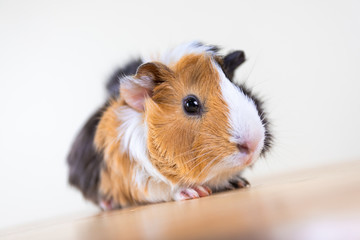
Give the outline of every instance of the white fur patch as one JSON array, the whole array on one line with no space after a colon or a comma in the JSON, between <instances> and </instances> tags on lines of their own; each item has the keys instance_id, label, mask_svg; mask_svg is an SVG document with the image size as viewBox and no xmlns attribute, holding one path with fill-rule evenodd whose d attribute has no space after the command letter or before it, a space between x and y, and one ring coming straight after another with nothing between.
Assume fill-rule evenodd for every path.
<instances>
[{"instance_id":1,"label":"white fur patch","mask_svg":"<svg viewBox=\"0 0 360 240\"><path fill-rule=\"evenodd\" d=\"M228 122L230 127L229 132L231 136L229 141L235 144L241 144L247 142L257 143L256 147L251 155L238 151L222 160L212 168L207 179L207 180L214 181L215 179L210 178L217 178L216 174L229 169L229 174L233 174L245 167L252 164L259 156L264 144L265 134L265 130L253 100L247 96L237 87L227 79L221 68L216 64L214 63L220 77L220 85L223 99L224 99L229 109L229 113ZM219 182L223 181L220 177Z\"/></svg>"},{"instance_id":2,"label":"white fur patch","mask_svg":"<svg viewBox=\"0 0 360 240\"><path fill-rule=\"evenodd\" d=\"M265 138L265 129L263 125L255 104L252 99L245 95L241 90L228 80L222 70L217 66L216 67L220 76L220 85L223 97L229 108L229 121L231 128L229 129L230 133L233 137L230 141L236 143L240 143L244 140L254 141L258 141L259 143L255 151L256 152L260 153L263 146L263 142Z\"/></svg>"},{"instance_id":3,"label":"white fur patch","mask_svg":"<svg viewBox=\"0 0 360 240\"><path fill-rule=\"evenodd\" d=\"M117 114L118 118L122 123L118 129L118 137L121 142L121 146L122 150L126 152L130 156L130 160L138 162L140 167L135 169L134 176L135 183L141 187L145 187L146 182L149 177L153 177L153 178L166 183L168 182L166 178L153 166L148 157L147 142L147 129L145 121L144 123L143 113L138 112L133 109L126 106L122 106L117 110Z\"/></svg>"},{"instance_id":4,"label":"white fur patch","mask_svg":"<svg viewBox=\"0 0 360 240\"><path fill-rule=\"evenodd\" d=\"M208 53L212 54L214 53L212 50L212 46L204 45L198 43L200 42L192 41L194 42L189 42L179 45L176 47L159 54L155 55L144 56L143 55L142 60L144 63L154 61L158 61L166 65L171 65L177 62L184 56L190 54L199 54Z\"/></svg>"}]
</instances>

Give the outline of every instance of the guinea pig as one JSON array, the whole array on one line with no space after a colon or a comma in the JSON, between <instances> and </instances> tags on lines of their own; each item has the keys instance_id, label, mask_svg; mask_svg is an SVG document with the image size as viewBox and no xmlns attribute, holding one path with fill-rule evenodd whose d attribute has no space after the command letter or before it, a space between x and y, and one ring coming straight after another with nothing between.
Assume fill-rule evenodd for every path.
<instances>
[{"instance_id":1,"label":"guinea pig","mask_svg":"<svg viewBox=\"0 0 360 240\"><path fill-rule=\"evenodd\" d=\"M176 47L160 55L133 61L115 73L107 85L109 97L105 104L91 117L79 133L73 144L67 160L70 169L69 182L83 193L84 197L99 205L104 210L149 203L177 200L184 200L208 196L214 192L248 186L248 182L241 176L242 171L251 165L271 147L272 136L269 130L269 123L261 101L246 87L233 81L234 72L245 60L244 51L236 51L224 56L219 54L219 47L191 42Z\"/></svg>"}]
</instances>

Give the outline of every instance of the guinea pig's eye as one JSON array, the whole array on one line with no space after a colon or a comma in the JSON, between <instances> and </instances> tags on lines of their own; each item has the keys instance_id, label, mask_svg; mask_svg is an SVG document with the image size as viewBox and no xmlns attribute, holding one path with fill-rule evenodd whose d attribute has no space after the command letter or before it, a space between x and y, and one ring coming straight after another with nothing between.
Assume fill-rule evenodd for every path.
<instances>
[{"instance_id":1,"label":"guinea pig's eye","mask_svg":"<svg viewBox=\"0 0 360 240\"><path fill-rule=\"evenodd\" d=\"M189 95L183 99L183 107L186 114L191 115L200 115L201 113L201 104L197 97L193 95Z\"/></svg>"}]
</instances>

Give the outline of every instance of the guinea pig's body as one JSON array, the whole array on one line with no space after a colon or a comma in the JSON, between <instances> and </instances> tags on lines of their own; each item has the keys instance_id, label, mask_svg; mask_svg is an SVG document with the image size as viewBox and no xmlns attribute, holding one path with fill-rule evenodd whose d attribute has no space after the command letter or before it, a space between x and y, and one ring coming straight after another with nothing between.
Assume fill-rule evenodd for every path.
<instances>
[{"instance_id":1,"label":"guinea pig's body","mask_svg":"<svg viewBox=\"0 0 360 240\"><path fill-rule=\"evenodd\" d=\"M103 107L91 117L76 139L68 158L70 169L70 183L80 189L85 197L100 205L104 209L110 209L145 203L188 199L206 196L212 192L231 188L244 182L240 175L242 169L252 165L257 158L269 148L271 139L261 102L245 87L234 84L232 80L235 69L245 61L244 53L238 50L224 57L218 55L216 47L193 43L189 43L180 46L160 56L131 62L125 68L118 71L107 85L110 97Z\"/></svg>"}]
</instances>

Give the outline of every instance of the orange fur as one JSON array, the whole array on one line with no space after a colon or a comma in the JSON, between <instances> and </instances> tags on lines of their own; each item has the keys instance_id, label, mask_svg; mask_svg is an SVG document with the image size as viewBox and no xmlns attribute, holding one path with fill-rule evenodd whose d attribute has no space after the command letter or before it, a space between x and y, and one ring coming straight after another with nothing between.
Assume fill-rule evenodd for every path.
<instances>
[{"instance_id":1,"label":"orange fur","mask_svg":"<svg viewBox=\"0 0 360 240\"><path fill-rule=\"evenodd\" d=\"M221 96L219 83L220 79L218 74L214 67L210 57L206 55L189 55L184 57L175 65L171 67L173 74L166 82L154 88L152 99L147 99L146 106L147 120L149 129L148 146L152 162L162 174L174 183L179 183L190 185L202 182L205 178L210 167L208 164L214 165L224 157L236 151L236 146L229 142L230 135L228 129L227 115L229 110ZM200 117L187 116L182 109L182 99L189 94L193 94L199 97L200 100L205 108L206 113Z\"/></svg>"},{"instance_id":2,"label":"orange fur","mask_svg":"<svg viewBox=\"0 0 360 240\"><path fill-rule=\"evenodd\" d=\"M100 194L105 196L105 198L112 198L114 201L122 206L130 205L136 203L141 199L140 195L141 191L132 183L133 171L132 171L137 163L131 161L128 155L120 150L120 143L117 129L121 124L116 114L117 109L125 104L123 101L113 101L104 113L100 122L97 128L97 131L95 137L95 144L104 154L104 159L107 166L101 171Z\"/></svg>"}]
</instances>

